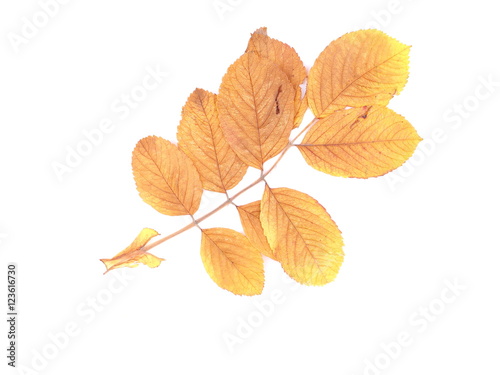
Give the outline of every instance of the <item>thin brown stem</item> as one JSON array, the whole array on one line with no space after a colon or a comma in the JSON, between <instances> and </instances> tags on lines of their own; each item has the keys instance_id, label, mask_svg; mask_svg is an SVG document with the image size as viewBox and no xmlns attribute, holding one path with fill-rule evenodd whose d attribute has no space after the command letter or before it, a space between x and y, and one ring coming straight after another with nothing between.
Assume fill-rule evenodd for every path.
<instances>
[{"instance_id":1,"label":"thin brown stem","mask_svg":"<svg viewBox=\"0 0 500 375\"><path fill-rule=\"evenodd\" d=\"M192 215L193 222L173 233L163 238L157 240L143 247L141 251L145 252L190 229L198 225L202 222L228 205L233 203L234 199L235 199L256 185L265 180L266 176L274 169L284 156L288 150L292 147L294 142L306 131L319 120L315 118L296 136L295 136L283 150L270 168L266 172L262 171L259 178L237 193L230 198L226 191L227 200L211 211L196 220Z\"/></svg>"},{"instance_id":2,"label":"thin brown stem","mask_svg":"<svg viewBox=\"0 0 500 375\"><path fill-rule=\"evenodd\" d=\"M143 251L146 252L152 248L157 246L178 235L196 226L200 223L226 206L231 203L230 198L216 208L203 216L175 232L165 237L151 243L143 247Z\"/></svg>"}]
</instances>

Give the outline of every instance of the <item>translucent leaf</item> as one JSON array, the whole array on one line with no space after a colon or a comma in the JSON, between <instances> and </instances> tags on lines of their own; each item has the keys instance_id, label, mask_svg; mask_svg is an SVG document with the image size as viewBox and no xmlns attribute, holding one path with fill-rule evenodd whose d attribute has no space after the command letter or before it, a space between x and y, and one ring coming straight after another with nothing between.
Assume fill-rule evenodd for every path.
<instances>
[{"instance_id":1,"label":"translucent leaf","mask_svg":"<svg viewBox=\"0 0 500 375\"><path fill-rule=\"evenodd\" d=\"M201 89L196 89L189 97L182 111L182 118L177 132L178 146L193 162L199 173L204 188L211 191L224 192L236 186L242 179L246 171L247 167L230 147L223 135L218 116L216 104L217 95Z\"/></svg>"},{"instance_id":2,"label":"translucent leaf","mask_svg":"<svg viewBox=\"0 0 500 375\"><path fill-rule=\"evenodd\" d=\"M287 76L290 82L294 87L296 92L295 97L295 109L294 128L298 127L301 123L305 112L307 108L307 100L302 97L302 89L298 86L302 84L307 76L307 72L305 67L299 56L295 50L287 44L275 39L271 38L267 35L267 28L263 27L255 31L252 35L249 41L246 52L255 52L260 56L268 59L277 64L280 68Z\"/></svg>"},{"instance_id":3,"label":"translucent leaf","mask_svg":"<svg viewBox=\"0 0 500 375\"><path fill-rule=\"evenodd\" d=\"M338 111L316 123L308 132L301 143L297 146L308 164L318 170L335 176L365 178L380 176L389 172L400 166L410 157L421 140L416 131L406 119L388 108L379 106L356 108Z\"/></svg>"},{"instance_id":4,"label":"translucent leaf","mask_svg":"<svg viewBox=\"0 0 500 375\"><path fill-rule=\"evenodd\" d=\"M256 295L261 294L264 284L264 275L263 260L262 256L256 248L252 246L248 238L242 234L231 229L223 228L202 229L201 256L205 269L214 282L220 287L238 295Z\"/></svg>"},{"instance_id":5,"label":"translucent leaf","mask_svg":"<svg viewBox=\"0 0 500 375\"><path fill-rule=\"evenodd\" d=\"M260 220L260 211L261 201L257 201L237 207L242 225L245 233L252 244L255 247L264 255L272 259L276 259L272 250L271 249L265 236L263 230Z\"/></svg>"},{"instance_id":6,"label":"translucent leaf","mask_svg":"<svg viewBox=\"0 0 500 375\"><path fill-rule=\"evenodd\" d=\"M106 267L106 273L111 270L122 267L136 267L141 263L152 268L158 267L164 259L143 251L143 247L154 237L159 234L154 230L149 228L144 228L131 244L124 250L111 259L100 259Z\"/></svg>"},{"instance_id":7,"label":"translucent leaf","mask_svg":"<svg viewBox=\"0 0 500 375\"><path fill-rule=\"evenodd\" d=\"M294 124L294 112L295 91L284 72L278 66L267 59L259 57L256 53L246 53L230 66L222 81L218 98L218 103L219 116L224 135L231 147L245 164L262 170L263 163L281 152L288 143L289 136Z\"/></svg>"},{"instance_id":8,"label":"translucent leaf","mask_svg":"<svg viewBox=\"0 0 500 375\"><path fill-rule=\"evenodd\" d=\"M267 35L267 28L264 27L259 29L251 35L246 52L255 52L260 56L268 59L276 63L279 67L287 76L293 86L297 86L303 83L307 75L306 69L298 54L291 46L278 40L271 38Z\"/></svg>"},{"instance_id":9,"label":"translucent leaf","mask_svg":"<svg viewBox=\"0 0 500 375\"><path fill-rule=\"evenodd\" d=\"M349 33L332 42L318 57L309 73L307 94L309 106L317 118L323 118L337 110L349 107L360 107L370 105L387 105L390 99L404 88L408 78L409 46L405 45L377 30L361 30Z\"/></svg>"},{"instance_id":10,"label":"translucent leaf","mask_svg":"<svg viewBox=\"0 0 500 375\"><path fill-rule=\"evenodd\" d=\"M300 126L302 122L303 118L308 107L308 102L307 97L302 97L302 89L298 86L296 90L295 103L295 109L294 128L296 128Z\"/></svg>"},{"instance_id":11,"label":"translucent leaf","mask_svg":"<svg viewBox=\"0 0 500 375\"><path fill-rule=\"evenodd\" d=\"M173 216L194 214L199 207L203 190L199 175L191 160L172 143L162 138L154 136L150 136L140 140L133 152L132 168L137 188L142 199L161 213Z\"/></svg>"},{"instance_id":12,"label":"translucent leaf","mask_svg":"<svg viewBox=\"0 0 500 375\"><path fill-rule=\"evenodd\" d=\"M281 188L271 189L267 184L261 204L261 213L260 217L264 232L277 259L287 274L298 282L308 285L324 285L334 280L343 261L344 255L342 248L343 242L340 230L323 207L314 199L307 194L288 188Z\"/></svg>"}]
</instances>

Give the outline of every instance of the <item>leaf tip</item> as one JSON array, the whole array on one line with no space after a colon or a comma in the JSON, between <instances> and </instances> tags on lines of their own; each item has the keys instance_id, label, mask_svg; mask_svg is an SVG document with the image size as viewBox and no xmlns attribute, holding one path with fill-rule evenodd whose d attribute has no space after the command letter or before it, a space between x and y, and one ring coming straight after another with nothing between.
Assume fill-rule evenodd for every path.
<instances>
[{"instance_id":1,"label":"leaf tip","mask_svg":"<svg viewBox=\"0 0 500 375\"><path fill-rule=\"evenodd\" d=\"M264 27L261 27L257 29L256 30L256 31L252 33L252 35L255 34L263 35L267 36L268 35L267 32L267 27L263 26Z\"/></svg>"}]
</instances>

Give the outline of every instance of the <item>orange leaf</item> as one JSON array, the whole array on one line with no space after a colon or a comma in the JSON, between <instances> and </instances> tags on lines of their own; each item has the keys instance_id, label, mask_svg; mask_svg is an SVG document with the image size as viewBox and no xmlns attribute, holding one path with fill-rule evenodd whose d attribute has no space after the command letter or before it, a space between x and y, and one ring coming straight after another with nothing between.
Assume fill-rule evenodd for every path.
<instances>
[{"instance_id":1,"label":"orange leaf","mask_svg":"<svg viewBox=\"0 0 500 375\"><path fill-rule=\"evenodd\" d=\"M272 250L265 236L260 220L260 211L261 201L257 201L237 207L242 225L245 233L252 244L255 247L264 255L272 259L276 260Z\"/></svg>"},{"instance_id":2,"label":"orange leaf","mask_svg":"<svg viewBox=\"0 0 500 375\"><path fill-rule=\"evenodd\" d=\"M287 76L293 86L297 86L303 83L307 75L305 66L304 65L294 48L278 40L271 38L267 35L267 28L264 27L257 30L252 34L248 44L246 52L255 52L261 57L267 58L275 63Z\"/></svg>"},{"instance_id":3,"label":"orange leaf","mask_svg":"<svg viewBox=\"0 0 500 375\"><path fill-rule=\"evenodd\" d=\"M261 220L264 232L277 259L287 274L300 283L308 285L324 285L334 280L343 261L344 255L342 248L343 244L341 233L334 222L324 208L313 198L301 192L286 188L271 189L267 184L261 204Z\"/></svg>"},{"instance_id":4,"label":"orange leaf","mask_svg":"<svg viewBox=\"0 0 500 375\"><path fill-rule=\"evenodd\" d=\"M302 84L307 76L307 71L297 52L290 46L282 42L267 36L267 28L263 27L255 31L252 35L249 41L246 52L255 52L260 56L269 59L279 66L281 70L285 73L296 90L295 101L295 113L294 128L298 127L301 123L305 112L307 108L307 100L302 97L302 89L298 86Z\"/></svg>"},{"instance_id":5,"label":"orange leaf","mask_svg":"<svg viewBox=\"0 0 500 375\"><path fill-rule=\"evenodd\" d=\"M238 295L256 295L261 294L264 284L264 277L263 258L256 248L252 246L247 237L240 233L230 229L224 228L211 228L202 230L201 256L205 269L214 282L220 287Z\"/></svg>"},{"instance_id":6,"label":"orange leaf","mask_svg":"<svg viewBox=\"0 0 500 375\"><path fill-rule=\"evenodd\" d=\"M140 140L133 152L133 158L132 162L133 172L139 194L144 201L161 213L172 216L183 215L193 215L198 209L201 199L203 189L198 172L190 159L172 143L160 137L150 136Z\"/></svg>"},{"instance_id":7,"label":"orange leaf","mask_svg":"<svg viewBox=\"0 0 500 375\"><path fill-rule=\"evenodd\" d=\"M335 176L365 178L380 176L389 172L400 166L410 157L421 140L416 131L408 121L388 108L379 106L356 108L338 111L316 123L308 132L301 143L297 146L308 164L318 170Z\"/></svg>"},{"instance_id":8,"label":"orange leaf","mask_svg":"<svg viewBox=\"0 0 500 375\"><path fill-rule=\"evenodd\" d=\"M100 259L106 267L106 273L114 269L122 267L137 267L141 263L150 267L151 268L157 268L164 259L155 256L155 255L142 251L142 248L154 237L159 234L154 230L149 228L144 228L131 244L131 245L111 259Z\"/></svg>"},{"instance_id":9,"label":"orange leaf","mask_svg":"<svg viewBox=\"0 0 500 375\"><path fill-rule=\"evenodd\" d=\"M308 107L308 102L307 97L302 97L302 91L301 87L297 87L296 91L295 100L295 109L294 128L296 128L300 126L302 122L303 118Z\"/></svg>"},{"instance_id":10,"label":"orange leaf","mask_svg":"<svg viewBox=\"0 0 500 375\"><path fill-rule=\"evenodd\" d=\"M222 81L218 98L218 107L220 120L224 135L231 147L245 164L259 169L263 169L263 163L281 152L288 143L290 133L293 127L295 110L294 109L295 92L286 75L278 66L267 59L259 57L256 53L246 53L230 66Z\"/></svg>"},{"instance_id":11,"label":"orange leaf","mask_svg":"<svg viewBox=\"0 0 500 375\"><path fill-rule=\"evenodd\" d=\"M189 97L182 111L182 117L177 134L179 148L192 160L199 173L204 188L211 191L224 192L236 186L242 179L246 171L247 167L230 147L223 135L218 116L216 105L217 95L201 89L196 89Z\"/></svg>"},{"instance_id":12,"label":"orange leaf","mask_svg":"<svg viewBox=\"0 0 500 375\"><path fill-rule=\"evenodd\" d=\"M309 73L307 94L309 105L316 117L321 118L325 117L340 109L347 107L361 107L367 105L387 105L390 99L404 88L408 78L409 46L405 45L377 30L362 30L349 33L332 42L318 57Z\"/></svg>"}]
</instances>

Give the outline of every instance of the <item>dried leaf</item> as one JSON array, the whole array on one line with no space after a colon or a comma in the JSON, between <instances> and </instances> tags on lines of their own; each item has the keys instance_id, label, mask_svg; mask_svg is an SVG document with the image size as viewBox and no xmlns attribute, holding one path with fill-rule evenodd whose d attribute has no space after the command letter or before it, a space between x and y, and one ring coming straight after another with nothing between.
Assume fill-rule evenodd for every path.
<instances>
[{"instance_id":1,"label":"dried leaf","mask_svg":"<svg viewBox=\"0 0 500 375\"><path fill-rule=\"evenodd\" d=\"M309 105L316 117L321 118L328 116L337 110L349 107L360 107L368 105L387 105L390 99L404 88L408 78L409 46L405 45L377 30L362 30L349 33L332 42L318 57L309 73L307 94Z\"/></svg>"},{"instance_id":2,"label":"dried leaf","mask_svg":"<svg viewBox=\"0 0 500 375\"><path fill-rule=\"evenodd\" d=\"M223 135L218 116L216 104L217 95L201 89L196 89L189 97L182 111L182 117L177 134L179 148L192 160L199 173L204 188L211 191L224 192L236 186L242 179L246 171L247 167L230 147Z\"/></svg>"},{"instance_id":3,"label":"dried leaf","mask_svg":"<svg viewBox=\"0 0 500 375\"><path fill-rule=\"evenodd\" d=\"M332 42L319 56L309 74L293 47L268 36L266 28L260 28L252 34L244 54L230 66L223 78L218 95L198 88L189 97L183 109L177 135L179 147L161 138L152 136L142 139L134 150L132 164L137 188L143 200L161 213L172 215L191 215L192 222L157 241L147 244L158 233L150 229L144 229L131 245L111 259L102 259L108 271L120 267L135 267L141 263L156 268L163 260L146 251L196 226L202 231L201 258L207 273L220 287L239 295L256 295L262 292L264 284L263 255L280 262L285 272L298 282L308 285L323 285L334 280L343 262L344 256L342 234L323 206L307 194L287 188L272 189L266 184L262 200L239 206L232 201L265 179L291 146L290 133L300 125L309 105L316 117L307 132L300 144L295 144L308 164L323 172L337 176L364 178L382 175L400 166L411 156L421 139L415 130L404 118L385 107L393 96L403 90L408 77L409 47L377 30L363 30L347 34ZM231 203L237 207L242 226L247 235L225 228L200 229L199 224ZM200 204L203 188L226 194L227 200L199 217L193 217ZM242 180L249 166L262 170L259 178L231 196L227 193ZM264 171L265 162L278 155L275 164ZM301 93L308 78L308 85L305 97Z\"/></svg>"},{"instance_id":4,"label":"dried leaf","mask_svg":"<svg viewBox=\"0 0 500 375\"><path fill-rule=\"evenodd\" d=\"M296 91L295 102L295 109L294 128L296 128L300 126L303 120L303 118L308 107L308 102L307 97L302 97L302 91L301 87L297 87Z\"/></svg>"},{"instance_id":5,"label":"dried leaf","mask_svg":"<svg viewBox=\"0 0 500 375\"><path fill-rule=\"evenodd\" d=\"M264 27L259 29L252 34L247 47L246 52L255 52L261 57L267 58L276 64L287 76L293 86L297 86L303 83L307 75L306 69L295 49L284 43L278 40L271 38L267 35L267 28Z\"/></svg>"},{"instance_id":6,"label":"dried leaf","mask_svg":"<svg viewBox=\"0 0 500 375\"><path fill-rule=\"evenodd\" d=\"M285 73L296 90L295 103L295 111L294 128L300 126L307 107L307 100L302 97L302 90L299 85L303 83L307 76L307 72L305 67L295 49L284 43L275 39L271 38L267 35L267 28L263 27L255 31L252 35L249 41L246 52L255 52L260 56L270 60L279 66L281 70Z\"/></svg>"},{"instance_id":7,"label":"dried leaf","mask_svg":"<svg viewBox=\"0 0 500 375\"><path fill-rule=\"evenodd\" d=\"M183 215L193 215L197 210L200 203L203 189L198 172L190 159L172 143L162 138L154 136L150 136L140 140L133 152L132 168L138 191L143 200L161 213L172 216Z\"/></svg>"},{"instance_id":8,"label":"dried leaf","mask_svg":"<svg viewBox=\"0 0 500 375\"><path fill-rule=\"evenodd\" d=\"M259 169L263 169L263 163L278 154L286 147L293 125L295 112L294 108L295 92L286 75L278 66L267 59L259 57L256 53L246 53L230 66L222 81L218 98L218 104L219 116L224 135L231 147L245 164Z\"/></svg>"},{"instance_id":9,"label":"dried leaf","mask_svg":"<svg viewBox=\"0 0 500 375\"><path fill-rule=\"evenodd\" d=\"M343 243L341 232L324 208L314 199L306 194L289 188L281 188L271 189L267 184L261 204L261 213L260 217L264 232L277 259L287 274L298 282L308 285L324 285L334 280L343 261L344 254L342 249Z\"/></svg>"},{"instance_id":10,"label":"dried leaf","mask_svg":"<svg viewBox=\"0 0 500 375\"><path fill-rule=\"evenodd\" d=\"M253 247L247 237L240 233L230 229L224 228L211 228L202 230L201 256L205 269L214 282L220 287L238 295L254 295L261 294L264 284L264 277L263 258L257 249Z\"/></svg>"},{"instance_id":11,"label":"dried leaf","mask_svg":"<svg viewBox=\"0 0 500 375\"><path fill-rule=\"evenodd\" d=\"M297 146L308 164L318 170L335 176L365 178L380 176L385 174L400 166L410 157L421 140L416 131L406 119L386 107L374 106L338 111L327 117L318 121L308 132L301 143Z\"/></svg>"},{"instance_id":12,"label":"dried leaf","mask_svg":"<svg viewBox=\"0 0 500 375\"><path fill-rule=\"evenodd\" d=\"M237 207L241 222L245 233L252 244L255 247L264 255L272 259L276 260L276 259L264 233L260 220L260 211L261 201L257 201Z\"/></svg>"},{"instance_id":13,"label":"dried leaf","mask_svg":"<svg viewBox=\"0 0 500 375\"><path fill-rule=\"evenodd\" d=\"M154 237L159 234L154 230L149 228L144 228L131 244L131 245L111 259L100 259L106 267L106 273L113 269L124 267L136 267L141 263L150 267L151 268L157 268L164 259L155 256L155 255L142 251L143 247Z\"/></svg>"}]
</instances>

